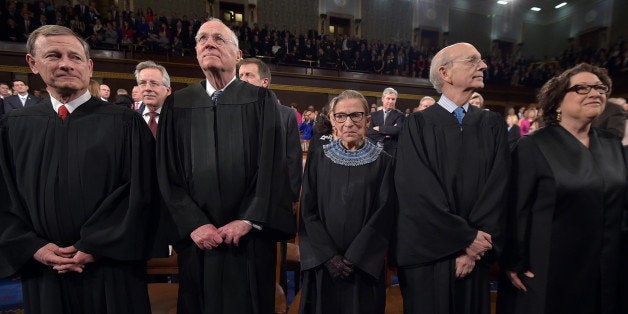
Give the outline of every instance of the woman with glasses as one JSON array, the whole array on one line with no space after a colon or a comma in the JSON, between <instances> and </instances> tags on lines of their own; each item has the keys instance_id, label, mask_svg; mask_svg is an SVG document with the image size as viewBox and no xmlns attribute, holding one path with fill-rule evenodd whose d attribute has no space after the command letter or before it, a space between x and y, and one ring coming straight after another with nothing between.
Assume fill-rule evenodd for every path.
<instances>
[{"instance_id":1,"label":"woman with glasses","mask_svg":"<svg viewBox=\"0 0 628 314\"><path fill-rule=\"evenodd\" d=\"M352 90L346 90L330 102L330 118L339 138L311 153L305 168L301 206L300 250L303 285L300 309L300 313L385 313L385 257L391 238L394 221L394 205L393 158L383 151L382 147L367 140L366 134L370 120L368 103L361 94Z\"/></svg>"},{"instance_id":2,"label":"woman with glasses","mask_svg":"<svg viewBox=\"0 0 628 314\"><path fill-rule=\"evenodd\" d=\"M542 88L538 97L544 112L543 116L546 126L527 136L520 139L512 154L512 199L509 214L508 239L502 266L507 278L500 287L499 307L500 313L571 314L602 314L619 313L618 304L620 233L622 210L626 208L627 173L619 140L611 134L591 127L591 122L603 112L612 85L605 69L582 63L549 80Z\"/></svg>"}]
</instances>

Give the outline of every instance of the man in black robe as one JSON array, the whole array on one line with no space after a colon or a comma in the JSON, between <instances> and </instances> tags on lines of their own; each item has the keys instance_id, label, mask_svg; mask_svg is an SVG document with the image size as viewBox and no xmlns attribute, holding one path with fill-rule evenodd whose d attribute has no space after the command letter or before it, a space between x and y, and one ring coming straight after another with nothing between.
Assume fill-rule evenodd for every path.
<instances>
[{"instance_id":1,"label":"man in black robe","mask_svg":"<svg viewBox=\"0 0 628 314\"><path fill-rule=\"evenodd\" d=\"M395 181L399 202L399 209L396 254L405 313L490 313L488 274L490 266L501 247L504 203L509 163L506 124L498 114L471 107L468 102L474 90L483 87L483 72L487 67L477 50L471 44L459 43L442 49L433 59L430 71L430 78L436 90L443 93L437 104L410 116L401 132L397 155Z\"/></svg>"},{"instance_id":2,"label":"man in black robe","mask_svg":"<svg viewBox=\"0 0 628 314\"><path fill-rule=\"evenodd\" d=\"M145 279L145 260L152 244L155 217L153 200L157 191L154 157L154 141L147 126L138 114L129 109L112 105L90 95L87 90L93 67L88 45L67 27L48 25L35 30L28 39L26 60L33 72L40 75L47 86L50 97L33 106L10 112L0 122L0 168L2 172L0 214L0 277L18 273L22 280L25 311L31 313L151 313Z\"/></svg>"},{"instance_id":3,"label":"man in black robe","mask_svg":"<svg viewBox=\"0 0 628 314\"><path fill-rule=\"evenodd\" d=\"M283 238L293 236L296 230L295 217L292 212L285 158L284 136L277 107L277 100L269 90L251 85L236 78L236 64L241 58L236 35L219 20L212 19L201 26L196 36L196 50L198 62L206 77L205 81L176 92L167 99L161 113L158 134L158 176L163 196L182 237L174 247L179 254L180 282L178 313L273 313L274 305L276 242Z\"/></svg>"}]
</instances>

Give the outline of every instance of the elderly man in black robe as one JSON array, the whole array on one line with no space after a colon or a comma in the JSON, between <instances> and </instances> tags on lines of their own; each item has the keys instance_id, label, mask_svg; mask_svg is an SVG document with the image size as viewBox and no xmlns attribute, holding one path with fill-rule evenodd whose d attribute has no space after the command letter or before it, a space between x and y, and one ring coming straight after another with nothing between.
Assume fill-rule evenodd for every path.
<instances>
[{"instance_id":1,"label":"elderly man in black robe","mask_svg":"<svg viewBox=\"0 0 628 314\"><path fill-rule=\"evenodd\" d=\"M127 108L112 105L90 95L88 87L93 68L88 45L70 29L55 24L37 28L28 39L26 60L34 74L39 74L47 86L50 97L42 100L39 104L10 112L0 122L0 167L2 174L0 186L0 277L18 273L22 279L24 304L26 313L151 313L145 278L145 261L150 251L154 234L154 223L159 214L154 212L157 189L154 158L154 141L146 124L138 114Z\"/></svg>"},{"instance_id":2,"label":"elderly man in black robe","mask_svg":"<svg viewBox=\"0 0 628 314\"><path fill-rule=\"evenodd\" d=\"M207 79L177 92L167 99L161 114L158 132L158 176L163 196L176 224L181 238L174 247L179 254L180 282L178 313L272 313L274 308L276 241L293 236L296 230L296 220L291 208L290 188L286 169L284 135L277 109L277 100L269 90L236 79L236 65L241 58L236 35L219 20L211 19L202 25L196 35L196 51L199 64Z\"/></svg>"},{"instance_id":3,"label":"elderly man in black robe","mask_svg":"<svg viewBox=\"0 0 628 314\"><path fill-rule=\"evenodd\" d=\"M430 79L436 90L443 93L437 104L409 116L400 136L395 177L399 206L396 254L405 313L473 314L490 312L488 270L502 246L504 200L509 162L506 124L498 114L478 109L468 104L474 90L483 87L483 72L488 67L475 47L467 43L457 43L441 50L433 59L430 71Z\"/></svg>"}]
</instances>

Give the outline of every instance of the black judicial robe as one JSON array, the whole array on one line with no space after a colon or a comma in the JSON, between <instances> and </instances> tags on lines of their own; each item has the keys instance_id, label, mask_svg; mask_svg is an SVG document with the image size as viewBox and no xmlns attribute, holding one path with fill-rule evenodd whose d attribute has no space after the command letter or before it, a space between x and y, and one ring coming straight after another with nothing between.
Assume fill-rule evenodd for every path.
<instances>
[{"instance_id":1,"label":"black judicial robe","mask_svg":"<svg viewBox=\"0 0 628 314\"><path fill-rule=\"evenodd\" d=\"M488 268L502 248L504 197L507 188L509 160L506 125L503 118L495 113L470 106L461 127L453 115L438 104L409 116L401 133L396 158L395 182L399 203L399 209L395 256L399 267L400 283L404 299L405 313L488 313L490 309L488 279ZM460 280L455 279L455 259L475 238L478 229L491 234L494 248L477 264L471 274Z\"/></svg>"},{"instance_id":2,"label":"black judicial robe","mask_svg":"<svg viewBox=\"0 0 628 314\"><path fill-rule=\"evenodd\" d=\"M276 241L294 236L296 229L296 220L291 209L290 189L285 158L285 133L282 129L275 97L268 90L237 80L226 87L215 106L207 93L204 81L176 92L166 100L160 118L157 150L158 172L162 194L182 237L176 246L181 271L178 309L180 313L268 313L274 309L274 298ZM245 219L264 227L261 231L253 230L240 240L239 247L223 245L213 250L199 250L189 237L190 233L201 225L210 224L220 227L236 219Z\"/></svg>"},{"instance_id":3,"label":"black judicial robe","mask_svg":"<svg viewBox=\"0 0 628 314\"><path fill-rule=\"evenodd\" d=\"M337 313L384 313L385 305L385 258L392 236L396 198L394 192L393 169L393 158L380 148L377 159L366 164L353 166L346 166L333 161L325 153L331 146L340 145L338 140L313 152L308 160L304 174L301 210L301 227L299 231L302 277L303 281L300 313L332 314ZM354 263L354 275L346 280L333 280L323 264L338 253ZM367 146L376 147L367 140Z\"/></svg>"},{"instance_id":4,"label":"black judicial robe","mask_svg":"<svg viewBox=\"0 0 628 314\"><path fill-rule=\"evenodd\" d=\"M22 279L25 310L32 313L150 313L150 308L145 279L145 259L148 255L154 234L154 224L158 215L155 195L157 191L154 157L154 140L144 120L134 111L107 103L93 97L73 112L66 121L62 121L53 109L49 99L42 100L38 105L13 111L2 119L0 126L0 168L2 172L2 198L0 212L0 277L18 273ZM83 273L59 274L50 267L35 261L32 256L40 248L49 242L65 247L71 245L98 258L96 262L87 264Z\"/></svg>"},{"instance_id":5,"label":"black judicial robe","mask_svg":"<svg viewBox=\"0 0 628 314\"><path fill-rule=\"evenodd\" d=\"M512 154L513 195L509 210L508 240L502 268L516 271L529 292L519 292L507 279L500 285L499 298L500 313L603 314L620 313L618 306L620 235L622 213L626 206L627 171L624 164L621 143L612 134L592 128L589 134L590 144L588 149L564 128L558 125L543 128L521 139ZM530 270L535 274L535 278L528 278L521 273Z\"/></svg>"}]
</instances>

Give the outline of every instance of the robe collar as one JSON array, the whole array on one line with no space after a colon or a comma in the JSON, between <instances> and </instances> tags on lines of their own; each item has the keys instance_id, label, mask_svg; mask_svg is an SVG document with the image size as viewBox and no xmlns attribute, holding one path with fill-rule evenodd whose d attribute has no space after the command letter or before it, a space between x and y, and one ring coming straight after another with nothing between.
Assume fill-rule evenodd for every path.
<instances>
[{"instance_id":1,"label":"robe collar","mask_svg":"<svg viewBox=\"0 0 628 314\"><path fill-rule=\"evenodd\" d=\"M341 145L340 138L323 146L324 155L329 158L333 163L346 166L359 166L371 163L377 160L383 149L382 145L376 145L367 139L364 146L362 148L355 150L348 150Z\"/></svg>"}]
</instances>

